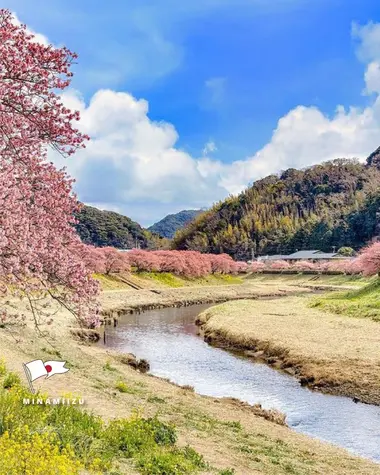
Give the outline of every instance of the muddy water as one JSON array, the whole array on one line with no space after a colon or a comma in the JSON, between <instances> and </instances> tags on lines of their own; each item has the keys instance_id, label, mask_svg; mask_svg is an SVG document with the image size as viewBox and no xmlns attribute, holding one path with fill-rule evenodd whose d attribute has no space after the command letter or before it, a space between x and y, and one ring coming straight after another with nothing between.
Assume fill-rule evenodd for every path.
<instances>
[{"instance_id":1,"label":"muddy water","mask_svg":"<svg viewBox=\"0 0 380 475\"><path fill-rule=\"evenodd\" d=\"M216 397L234 397L251 404L261 403L264 408L275 408L286 414L288 425L295 430L332 443L345 448L354 453L380 462L380 407L362 404L355 404L351 399L321 394L300 386L296 379L281 373L263 364L253 362L220 349L209 346L197 334L197 328L194 324L196 316L210 305L197 305L190 307L161 309L123 316L116 328L107 327L107 346L126 352L132 352L138 357L148 359L151 365L151 373L157 376L165 377L178 384L193 386L197 393Z\"/></svg>"}]
</instances>

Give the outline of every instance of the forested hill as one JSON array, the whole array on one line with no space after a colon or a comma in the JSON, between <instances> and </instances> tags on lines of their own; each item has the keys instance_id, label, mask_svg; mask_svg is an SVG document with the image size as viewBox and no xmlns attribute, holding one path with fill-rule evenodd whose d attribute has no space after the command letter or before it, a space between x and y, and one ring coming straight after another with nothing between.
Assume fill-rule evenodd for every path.
<instances>
[{"instance_id":1,"label":"forested hill","mask_svg":"<svg viewBox=\"0 0 380 475\"><path fill-rule=\"evenodd\" d=\"M250 258L253 251L255 255L287 253L302 249L318 249L331 252L332 247L350 246L358 249L378 232L380 204L380 172L372 155L367 164L362 164L355 160L339 159L302 170L289 169L278 175L272 175L258 181L236 197L232 196L217 204L197 218L177 234L173 242L173 247L179 249L192 249L204 252L227 253L238 259Z\"/></svg>"},{"instance_id":2,"label":"forested hill","mask_svg":"<svg viewBox=\"0 0 380 475\"><path fill-rule=\"evenodd\" d=\"M202 212L201 210L184 210L174 214L170 214L147 229L150 231L156 233L163 237L170 239L174 237L175 232L183 227L187 224Z\"/></svg>"},{"instance_id":3,"label":"forested hill","mask_svg":"<svg viewBox=\"0 0 380 475\"><path fill-rule=\"evenodd\" d=\"M76 226L77 231L83 242L101 247L108 246L112 246L118 248L131 248L137 245L143 248L149 247L149 236L139 224L127 217L112 211L103 211L93 207L88 206L84 206L80 213L76 216L79 222Z\"/></svg>"}]
</instances>

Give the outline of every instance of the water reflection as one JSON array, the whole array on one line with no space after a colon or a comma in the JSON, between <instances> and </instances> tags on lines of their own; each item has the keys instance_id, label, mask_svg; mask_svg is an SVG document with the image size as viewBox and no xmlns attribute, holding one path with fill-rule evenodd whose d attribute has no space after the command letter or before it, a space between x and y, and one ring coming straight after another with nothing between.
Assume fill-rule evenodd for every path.
<instances>
[{"instance_id":1,"label":"water reflection","mask_svg":"<svg viewBox=\"0 0 380 475\"><path fill-rule=\"evenodd\" d=\"M168 378L177 384L194 386L195 391L201 394L217 397L234 397L252 404L261 403L264 408L275 408L287 414L287 423L298 431L342 446L354 453L371 458L380 462L380 407L356 403L347 398L326 395L311 391L300 386L296 379L281 373L263 364L255 363L220 349L209 346L197 334L197 329L194 323L195 317L209 305L198 305L192 307L160 309L139 314L125 315L116 328L107 327L107 345L121 351L134 353L138 357L148 359L151 365L151 373L157 376Z\"/></svg>"}]
</instances>

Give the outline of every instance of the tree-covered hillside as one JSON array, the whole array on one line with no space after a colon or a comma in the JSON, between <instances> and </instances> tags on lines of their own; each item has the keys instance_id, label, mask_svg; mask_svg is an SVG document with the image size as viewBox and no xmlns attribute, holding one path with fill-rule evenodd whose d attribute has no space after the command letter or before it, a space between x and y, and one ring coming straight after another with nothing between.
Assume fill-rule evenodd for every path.
<instances>
[{"instance_id":1,"label":"tree-covered hillside","mask_svg":"<svg viewBox=\"0 0 380 475\"><path fill-rule=\"evenodd\" d=\"M239 259L250 258L252 254L290 253L298 249L317 249L329 251L334 247L350 246L356 249L364 244L378 232L380 204L380 173L375 161L368 160L368 164L362 164L355 160L339 159L311 167L304 170L289 169L278 175L272 175L256 182L246 190L237 196L231 196L198 217L176 235L173 242L173 247L179 249L191 249L206 252L220 253L225 252Z\"/></svg>"},{"instance_id":2,"label":"tree-covered hillside","mask_svg":"<svg viewBox=\"0 0 380 475\"><path fill-rule=\"evenodd\" d=\"M171 239L173 238L176 231L182 228L202 212L201 210L184 210L174 214L170 214L147 229L152 232L156 233L163 237Z\"/></svg>"},{"instance_id":3,"label":"tree-covered hillside","mask_svg":"<svg viewBox=\"0 0 380 475\"><path fill-rule=\"evenodd\" d=\"M77 231L83 242L87 244L92 244L99 247L110 246L118 248L130 248L138 246L142 248L147 248L149 243L147 234L141 226L127 217L112 211L103 211L93 207L88 206L84 206L80 213L76 217L79 222L76 226Z\"/></svg>"}]
</instances>

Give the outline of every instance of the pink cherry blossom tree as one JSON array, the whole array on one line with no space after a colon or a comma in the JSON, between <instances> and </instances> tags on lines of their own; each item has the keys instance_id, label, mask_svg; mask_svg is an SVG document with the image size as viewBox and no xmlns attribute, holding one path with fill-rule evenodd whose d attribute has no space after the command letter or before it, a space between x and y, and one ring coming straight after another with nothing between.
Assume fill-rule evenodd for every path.
<instances>
[{"instance_id":1,"label":"pink cherry blossom tree","mask_svg":"<svg viewBox=\"0 0 380 475\"><path fill-rule=\"evenodd\" d=\"M300 272L312 270L317 270L317 267L313 262L304 260L306 261L298 261L294 263L291 267L291 268Z\"/></svg>"},{"instance_id":2,"label":"pink cherry blossom tree","mask_svg":"<svg viewBox=\"0 0 380 475\"><path fill-rule=\"evenodd\" d=\"M105 260L102 249L91 245L87 245L81 242L79 242L72 246L72 252L78 256L82 261L86 267L89 272L102 274L106 273L106 266Z\"/></svg>"},{"instance_id":3,"label":"pink cherry blossom tree","mask_svg":"<svg viewBox=\"0 0 380 475\"><path fill-rule=\"evenodd\" d=\"M360 253L357 259L356 266L361 269L364 275L376 275L380 276L380 242L376 242L371 244L363 249Z\"/></svg>"},{"instance_id":4,"label":"pink cherry blossom tree","mask_svg":"<svg viewBox=\"0 0 380 475\"><path fill-rule=\"evenodd\" d=\"M173 273L179 275L184 275L186 271L186 259L181 251L172 250L174 251L155 251L154 254L159 260L160 264L160 272L166 272Z\"/></svg>"},{"instance_id":5,"label":"pink cherry blossom tree","mask_svg":"<svg viewBox=\"0 0 380 475\"><path fill-rule=\"evenodd\" d=\"M134 249L136 250L131 251L128 256L130 264L134 267L139 271L143 272L144 271L149 272L156 271L154 272L160 271L160 258L151 251L140 250Z\"/></svg>"},{"instance_id":6,"label":"pink cherry blossom tree","mask_svg":"<svg viewBox=\"0 0 380 475\"><path fill-rule=\"evenodd\" d=\"M249 269L249 271L253 273L258 273L263 271L266 267L264 262L260 261L254 261L250 264Z\"/></svg>"},{"instance_id":7,"label":"pink cherry blossom tree","mask_svg":"<svg viewBox=\"0 0 380 475\"><path fill-rule=\"evenodd\" d=\"M278 260L276 261L275 261L270 264L270 268L274 270L286 270L290 268L290 264L284 260Z\"/></svg>"},{"instance_id":8,"label":"pink cherry blossom tree","mask_svg":"<svg viewBox=\"0 0 380 475\"><path fill-rule=\"evenodd\" d=\"M103 257L104 265L104 273L107 275L111 273L128 272L130 271L130 266L129 259L127 253L119 251L113 247L106 247L98 249L99 254Z\"/></svg>"},{"instance_id":9,"label":"pink cherry blossom tree","mask_svg":"<svg viewBox=\"0 0 380 475\"><path fill-rule=\"evenodd\" d=\"M224 254L215 255L209 254L209 258L211 265L212 272L215 273L227 274L232 272L236 269L235 263L232 258L228 255L224 253Z\"/></svg>"},{"instance_id":10,"label":"pink cherry blossom tree","mask_svg":"<svg viewBox=\"0 0 380 475\"><path fill-rule=\"evenodd\" d=\"M248 270L248 265L246 262L242 261L236 261L238 262L234 262L234 267L233 271L236 273L246 273Z\"/></svg>"},{"instance_id":11,"label":"pink cherry blossom tree","mask_svg":"<svg viewBox=\"0 0 380 475\"><path fill-rule=\"evenodd\" d=\"M65 89L69 85L72 74L69 69L77 56L66 49L37 43L25 27L16 25L9 10L0 10L0 149L1 153L0 170L0 271L1 293L3 297L10 294L26 297L36 322L42 313L41 296L48 296L63 305L83 322L91 326L97 325L99 308L97 303L98 285L92 278L84 263L72 249L79 241L73 227L73 213L78 210L78 202L72 191L72 181L63 170L58 170L46 160L48 147L65 156L72 155L77 149L83 147L86 139L72 124L79 119L79 114L66 108L57 92ZM2 321L7 319L6 311L2 310Z\"/></svg>"}]
</instances>

